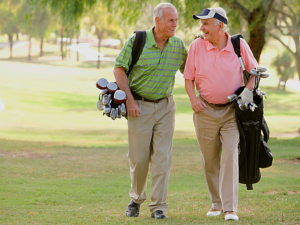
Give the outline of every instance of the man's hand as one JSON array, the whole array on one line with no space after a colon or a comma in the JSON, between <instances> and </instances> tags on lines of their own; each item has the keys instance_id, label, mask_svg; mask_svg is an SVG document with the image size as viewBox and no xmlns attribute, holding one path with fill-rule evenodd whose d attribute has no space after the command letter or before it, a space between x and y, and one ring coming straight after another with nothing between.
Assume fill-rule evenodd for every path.
<instances>
[{"instance_id":1,"label":"man's hand","mask_svg":"<svg viewBox=\"0 0 300 225\"><path fill-rule=\"evenodd\" d=\"M133 100L135 99L127 99L126 103L127 109L127 115L133 117L139 117L140 111L138 104Z\"/></svg>"},{"instance_id":2,"label":"man's hand","mask_svg":"<svg viewBox=\"0 0 300 225\"><path fill-rule=\"evenodd\" d=\"M207 106L206 105L204 102L197 98L195 98L192 100L191 101L192 108L195 113L202 112L204 111Z\"/></svg>"},{"instance_id":3,"label":"man's hand","mask_svg":"<svg viewBox=\"0 0 300 225\"><path fill-rule=\"evenodd\" d=\"M243 92L238 96L241 97L241 102L242 104L247 102L249 103L253 102L253 92L248 89L249 88L244 88Z\"/></svg>"}]
</instances>

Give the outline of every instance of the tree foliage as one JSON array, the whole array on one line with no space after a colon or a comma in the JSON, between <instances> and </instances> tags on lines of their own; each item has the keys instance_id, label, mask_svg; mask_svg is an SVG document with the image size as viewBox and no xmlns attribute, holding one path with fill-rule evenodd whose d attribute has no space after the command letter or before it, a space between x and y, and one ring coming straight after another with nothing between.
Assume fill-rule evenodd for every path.
<instances>
[{"instance_id":1,"label":"tree foliage","mask_svg":"<svg viewBox=\"0 0 300 225\"><path fill-rule=\"evenodd\" d=\"M201 13L204 8L208 8L213 7L220 6L228 9L229 8L233 10L239 14L243 19L247 21L248 25L249 39L248 43L253 53L255 58L259 61L262 50L266 42L265 40L266 30L265 25L271 8L274 0L253 0L249 1L239 0L216 0L212 1L204 0L171 0L174 4L179 6L179 12L184 16L186 25L190 27L193 19L192 15L197 13ZM235 13L231 13L232 17L229 21L228 26L240 26L241 21L237 19L231 19L234 18L238 18ZM230 13L227 14L230 15Z\"/></svg>"},{"instance_id":2,"label":"tree foliage","mask_svg":"<svg viewBox=\"0 0 300 225\"><path fill-rule=\"evenodd\" d=\"M300 80L300 17L299 13L300 9L300 0L276 0L276 1L272 10L273 16L272 20L273 22L273 28L270 32L271 36L278 41L289 51L296 61L297 71ZM281 36L285 37L289 37L293 40L294 44L294 48L282 40Z\"/></svg>"},{"instance_id":3,"label":"tree foliage","mask_svg":"<svg viewBox=\"0 0 300 225\"><path fill-rule=\"evenodd\" d=\"M283 88L285 91L285 86L288 79L293 78L296 71L295 66L291 65L293 64L293 59L291 56L289 51L287 50L285 50L282 54L278 54L273 60L272 59L271 66L275 68L278 76L279 77L278 90L280 87L282 81L284 85Z\"/></svg>"}]
</instances>

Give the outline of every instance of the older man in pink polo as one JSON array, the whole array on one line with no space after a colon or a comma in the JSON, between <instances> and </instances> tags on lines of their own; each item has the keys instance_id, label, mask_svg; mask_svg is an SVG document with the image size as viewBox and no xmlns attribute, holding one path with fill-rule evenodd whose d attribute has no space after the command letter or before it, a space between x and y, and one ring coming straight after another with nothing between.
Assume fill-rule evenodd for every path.
<instances>
[{"instance_id":1,"label":"older man in pink polo","mask_svg":"<svg viewBox=\"0 0 300 225\"><path fill-rule=\"evenodd\" d=\"M184 73L185 85L194 112L193 117L198 143L202 154L205 176L208 189L212 203L212 208L208 211L207 216L219 216L223 211L225 214L225 220L238 220L237 212L238 202L238 152L239 134L235 118L235 110L233 104L228 103L227 96L234 93L241 86L243 86L243 73L237 56L234 51L230 36L226 31L228 18L223 8L211 8L204 9L202 13L194 15L194 19L201 19L201 28L204 38L195 40L192 44L190 48ZM245 40L241 39L240 42L241 54L246 70L249 71L257 67L257 63L250 49ZM241 95L242 102L253 102L253 96L252 92L256 78L252 77ZM198 92L198 96L195 95L194 86Z\"/></svg>"}]
</instances>

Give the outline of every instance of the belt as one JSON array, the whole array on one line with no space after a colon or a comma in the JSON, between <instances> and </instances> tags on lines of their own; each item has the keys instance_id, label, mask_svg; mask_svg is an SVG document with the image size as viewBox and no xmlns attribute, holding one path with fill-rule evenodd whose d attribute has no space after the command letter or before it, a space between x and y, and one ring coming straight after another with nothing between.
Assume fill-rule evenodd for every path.
<instances>
[{"instance_id":1,"label":"belt","mask_svg":"<svg viewBox=\"0 0 300 225\"><path fill-rule=\"evenodd\" d=\"M200 94L200 98L205 102L211 105L218 107L224 107L231 104L233 102L229 102L224 104L215 104L207 102L204 98L203 100L203 98Z\"/></svg>"},{"instance_id":2,"label":"belt","mask_svg":"<svg viewBox=\"0 0 300 225\"><path fill-rule=\"evenodd\" d=\"M229 103L221 104L215 104L209 103L211 104L218 107L224 107L231 104L231 102L227 102Z\"/></svg>"},{"instance_id":3,"label":"belt","mask_svg":"<svg viewBox=\"0 0 300 225\"><path fill-rule=\"evenodd\" d=\"M135 100L140 100L148 102L157 103L166 98L165 96L165 98L161 98L156 100L153 100L147 99L135 93L132 93L133 96Z\"/></svg>"}]
</instances>

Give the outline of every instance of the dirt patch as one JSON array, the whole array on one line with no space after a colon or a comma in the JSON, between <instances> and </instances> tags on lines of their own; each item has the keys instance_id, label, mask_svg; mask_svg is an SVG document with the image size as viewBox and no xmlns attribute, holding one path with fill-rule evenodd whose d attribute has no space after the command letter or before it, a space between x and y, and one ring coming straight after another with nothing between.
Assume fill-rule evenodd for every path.
<instances>
[{"instance_id":1,"label":"dirt patch","mask_svg":"<svg viewBox=\"0 0 300 225\"><path fill-rule=\"evenodd\" d=\"M300 164L300 157L293 157L295 158L287 159L278 159L278 162L288 163L295 164Z\"/></svg>"},{"instance_id":2,"label":"dirt patch","mask_svg":"<svg viewBox=\"0 0 300 225\"><path fill-rule=\"evenodd\" d=\"M281 191L269 190L271 191L264 192L264 194L271 195L280 194L283 192ZM286 191L288 195L299 194L300 194L300 191L297 192L295 191L288 190Z\"/></svg>"},{"instance_id":3,"label":"dirt patch","mask_svg":"<svg viewBox=\"0 0 300 225\"><path fill-rule=\"evenodd\" d=\"M19 153L7 152L0 152L0 157L6 157L23 158L36 159L40 159L51 158L51 154L32 153L32 152Z\"/></svg>"}]
</instances>

